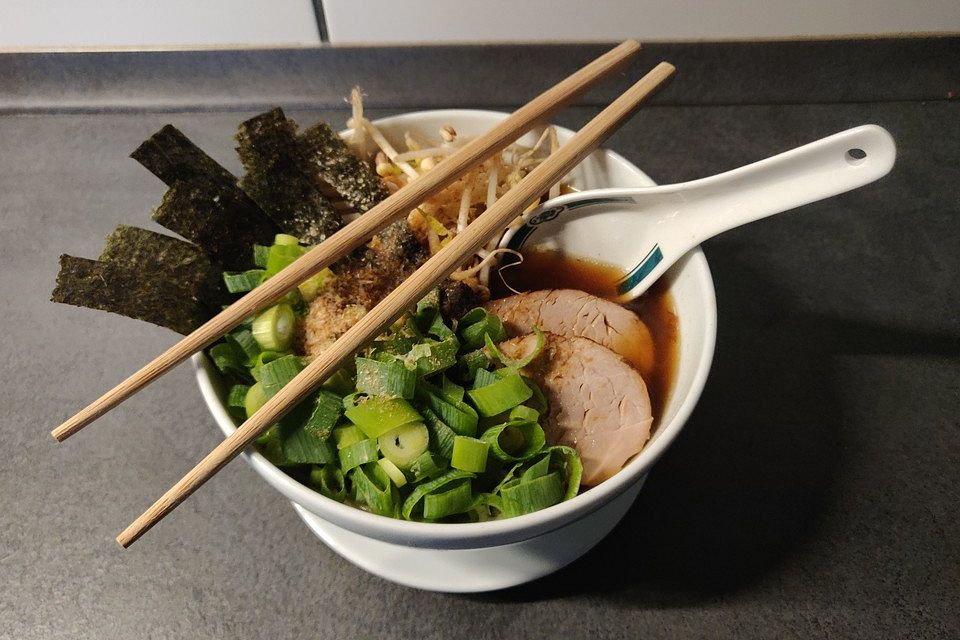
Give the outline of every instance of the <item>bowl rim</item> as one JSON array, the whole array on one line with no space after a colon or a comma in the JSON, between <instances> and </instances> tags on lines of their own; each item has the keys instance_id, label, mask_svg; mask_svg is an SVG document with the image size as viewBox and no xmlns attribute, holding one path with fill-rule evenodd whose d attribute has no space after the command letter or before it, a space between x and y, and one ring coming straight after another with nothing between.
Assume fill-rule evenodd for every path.
<instances>
[{"instance_id":1,"label":"bowl rim","mask_svg":"<svg viewBox=\"0 0 960 640\"><path fill-rule=\"evenodd\" d=\"M716 302L714 285L708 263L701 249L697 247L681 259L683 269L692 269L705 295L704 343L699 355L689 391L669 423L658 426L658 436L612 477L569 500L535 512L512 518L474 523L426 523L396 519L371 513L330 499L286 474L251 447L241 454L258 474L287 498L333 524L360 534L390 542L420 547L463 548L492 546L523 541L561 527L587 516L643 478L680 432L699 400L711 367L716 341ZM196 377L204 401L224 435L231 435L237 428L222 402L212 375L213 371L204 351L191 357ZM443 118L485 117L503 118L509 114L500 111L467 109L439 109L409 112L375 120L375 124L386 126ZM614 151L599 149L607 156L655 185L640 169ZM557 126L558 133L571 136L573 131Z\"/></svg>"}]
</instances>

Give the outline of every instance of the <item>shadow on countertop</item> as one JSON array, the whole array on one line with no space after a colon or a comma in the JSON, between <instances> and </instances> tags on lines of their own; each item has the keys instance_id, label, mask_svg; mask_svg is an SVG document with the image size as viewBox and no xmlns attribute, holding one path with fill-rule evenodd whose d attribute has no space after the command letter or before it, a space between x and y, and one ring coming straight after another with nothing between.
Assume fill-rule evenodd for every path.
<instances>
[{"instance_id":1,"label":"shadow on countertop","mask_svg":"<svg viewBox=\"0 0 960 640\"><path fill-rule=\"evenodd\" d=\"M561 571L531 583L498 592L466 596L485 602L523 602L586 594L605 595L632 605L662 607L685 606L739 591L774 570L816 536L839 484L843 452L843 415L832 389L831 356L846 354L908 354L942 356L960 353L960 336L935 335L795 312L790 293L768 281L756 266L727 257L711 261L724 277L717 285L721 319L714 365L702 398L682 434L654 468L636 502L615 530L588 554Z\"/></svg>"}]
</instances>

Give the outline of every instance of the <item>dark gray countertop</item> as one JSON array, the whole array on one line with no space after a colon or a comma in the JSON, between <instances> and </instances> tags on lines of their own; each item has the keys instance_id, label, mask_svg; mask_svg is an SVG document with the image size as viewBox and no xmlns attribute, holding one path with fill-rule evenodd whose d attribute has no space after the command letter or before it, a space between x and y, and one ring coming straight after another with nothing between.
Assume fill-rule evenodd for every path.
<instances>
[{"instance_id":1,"label":"dark gray countertop","mask_svg":"<svg viewBox=\"0 0 960 640\"><path fill-rule=\"evenodd\" d=\"M667 638L960 637L960 215L960 102L946 98L960 87L959 39L929 41L856 43L848 66L822 76L807 57L795 63L778 48L671 49L696 73L695 96L684 95L683 76L608 143L661 182L688 180L737 166L857 124L872 122L888 127L899 145L897 167L876 185L720 236L704 246L718 290L719 330L715 365L701 403L680 438L657 466L632 510L615 532L584 558L553 576L505 592L455 597L396 587L349 565L312 536L285 501L241 462L234 462L137 545L121 552L113 536L220 438L184 365L62 446L49 439L50 428L174 341L173 334L140 322L47 302L60 253L94 256L116 222L145 225L164 188L126 155L160 125L171 121L233 169L231 137L236 123L273 98L229 65L252 54L87 54L82 57L0 55L0 255L5 323L2 440L9 454L0 469L0 638L418 638ZM462 103L464 94L484 106L519 102L593 54L598 47L530 47L515 72L482 65L509 59L512 49L426 49L396 53L425 87L378 80L372 71L389 56L374 50L257 53L291 79L270 89L296 119L344 121L345 109L323 97L344 94L351 77L363 79L379 114L408 108ZM722 77L746 59L756 60L756 101L746 82L735 92L709 85L711 59ZM220 96L197 76L215 56L235 85ZM470 62L485 79L501 71L503 83L484 98L459 71ZM555 120L575 128L595 112L602 97L565 111ZM299 77L316 66L330 74L322 89L299 91ZM168 80L166 101L144 89L160 69ZM836 44L806 45L825 58L851 50ZM656 48L626 74L632 78L661 55ZM530 76L542 61L549 73Z\"/></svg>"}]
</instances>

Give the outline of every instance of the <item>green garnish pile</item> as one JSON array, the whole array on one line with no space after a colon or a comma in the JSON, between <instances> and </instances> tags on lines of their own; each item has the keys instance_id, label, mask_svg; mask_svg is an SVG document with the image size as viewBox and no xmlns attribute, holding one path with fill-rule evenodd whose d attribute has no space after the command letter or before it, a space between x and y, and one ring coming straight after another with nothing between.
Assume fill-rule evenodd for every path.
<instances>
[{"instance_id":1,"label":"green garnish pile","mask_svg":"<svg viewBox=\"0 0 960 640\"><path fill-rule=\"evenodd\" d=\"M546 339L538 330L535 350L522 360L512 360L500 353L495 344L507 338L500 318L477 307L455 322L446 322L439 311L439 297L436 291L355 358L354 368L337 371L322 387L258 438L256 448L273 463L328 497L384 516L420 521L468 522L523 515L574 497L578 492L583 466L574 448L548 445L538 419L547 412L546 400L536 383L518 372L542 351ZM229 390L227 405L238 420L249 417L305 367L305 359L292 351L297 321L306 308L304 303L317 294L328 274L321 274L226 336L208 352L218 369L236 382ZM271 247L255 247L257 269L223 276L232 293L248 291L307 251L291 236L279 235Z\"/></svg>"}]
</instances>

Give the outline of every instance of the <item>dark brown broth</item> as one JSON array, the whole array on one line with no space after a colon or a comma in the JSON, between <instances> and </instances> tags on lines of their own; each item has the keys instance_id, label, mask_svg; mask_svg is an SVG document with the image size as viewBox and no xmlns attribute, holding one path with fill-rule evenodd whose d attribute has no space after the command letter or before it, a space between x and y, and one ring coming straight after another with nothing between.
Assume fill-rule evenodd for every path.
<instances>
[{"instance_id":1,"label":"dark brown broth","mask_svg":"<svg viewBox=\"0 0 960 640\"><path fill-rule=\"evenodd\" d=\"M549 288L553 289L562 288L577 289L599 296L606 296L616 289L616 283L623 278L623 272L616 267L570 256L552 250L528 249L523 251L524 260L522 264L501 269L500 277L491 277L491 296L495 298L511 295L513 290L522 292ZM655 419L654 428L658 425L675 379L679 351L678 324L672 299L665 281L660 279L644 295L624 306L637 314L650 330L655 345L655 360L654 373L646 381ZM504 262L509 263L509 257Z\"/></svg>"}]
</instances>

